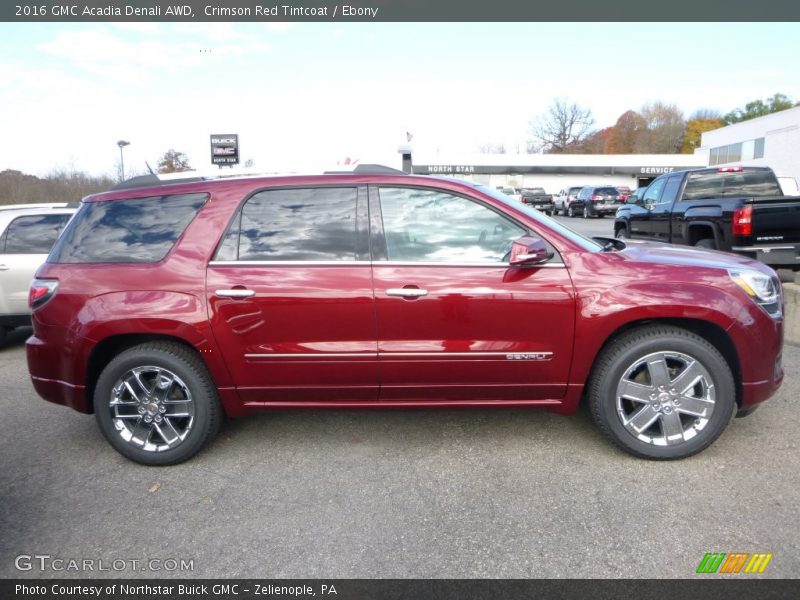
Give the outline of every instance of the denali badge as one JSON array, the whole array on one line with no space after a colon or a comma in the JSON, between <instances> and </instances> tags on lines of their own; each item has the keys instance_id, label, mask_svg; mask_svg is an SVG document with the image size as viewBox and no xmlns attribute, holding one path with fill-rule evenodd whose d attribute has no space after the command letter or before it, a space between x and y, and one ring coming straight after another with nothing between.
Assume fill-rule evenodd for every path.
<instances>
[{"instance_id":1,"label":"denali badge","mask_svg":"<svg viewBox=\"0 0 800 600\"><path fill-rule=\"evenodd\" d=\"M758 236L760 237L756 237L757 241L780 241L784 239L784 236Z\"/></svg>"},{"instance_id":2,"label":"denali badge","mask_svg":"<svg viewBox=\"0 0 800 600\"><path fill-rule=\"evenodd\" d=\"M525 360L546 361L551 359L553 354L552 352L535 352L533 353L510 353L506 355L507 360Z\"/></svg>"}]
</instances>

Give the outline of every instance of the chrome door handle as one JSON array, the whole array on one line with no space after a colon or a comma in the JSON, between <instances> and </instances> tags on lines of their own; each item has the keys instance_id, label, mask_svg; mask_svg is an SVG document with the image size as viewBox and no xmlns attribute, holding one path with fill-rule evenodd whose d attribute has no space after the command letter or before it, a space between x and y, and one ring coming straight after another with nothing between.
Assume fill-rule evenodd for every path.
<instances>
[{"instance_id":1,"label":"chrome door handle","mask_svg":"<svg viewBox=\"0 0 800 600\"><path fill-rule=\"evenodd\" d=\"M408 297L413 297L413 298L426 296L429 292L427 290L416 288L392 288L385 290L386 296Z\"/></svg>"},{"instance_id":2,"label":"chrome door handle","mask_svg":"<svg viewBox=\"0 0 800 600\"><path fill-rule=\"evenodd\" d=\"M0 271L6 271L10 269L10 267L4 264L0 264Z\"/></svg>"},{"instance_id":3,"label":"chrome door handle","mask_svg":"<svg viewBox=\"0 0 800 600\"><path fill-rule=\"evenodd\" d=\"M243 289L219 289L214 292L217 297L232 298L247 298L256 294L253 290Z\"/></svg>"}]
</instances>

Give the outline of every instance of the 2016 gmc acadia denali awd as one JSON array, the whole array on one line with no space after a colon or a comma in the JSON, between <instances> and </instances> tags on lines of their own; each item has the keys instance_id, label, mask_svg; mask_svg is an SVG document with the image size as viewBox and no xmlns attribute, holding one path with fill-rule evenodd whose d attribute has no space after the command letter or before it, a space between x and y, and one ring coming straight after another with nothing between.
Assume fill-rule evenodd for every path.
<instances>
[{"instance_id":1,"label":"2016 gmc acadia denali awd","mask_svg":"<svg viewBox=\"0 0 800 600\"><path fill-rule=\"evenodd\" d=\"M601 432L622 449L644 458L671 459L694 455L715 441L736 413L745 414L772 395L782 383L783 302L779 280L769 267L744 257L646 242L587 239L530 208L482 185L367 166L348 174L204 179L200 177L166 183L148 175L86 199L39 270L29 292L35 332L26 345L32 384L44 399L95 415L101 431L116 450L137 463L171 465L193 456L217 434L223 416L237 417L262 409L307 408L531 407L572 414L584 397Z\"/></svg>"}]
</instances>

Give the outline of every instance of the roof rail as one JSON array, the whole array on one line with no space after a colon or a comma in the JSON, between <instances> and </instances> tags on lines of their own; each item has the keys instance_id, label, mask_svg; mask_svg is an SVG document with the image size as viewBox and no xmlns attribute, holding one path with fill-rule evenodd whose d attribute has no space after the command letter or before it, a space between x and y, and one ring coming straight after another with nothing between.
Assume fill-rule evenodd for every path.
<instances>
[{"instance_id":1,"label":"roof rail","mask_svg":"<svg viewBox=\"0 0 800 600\"><path fill-rule=\"evenodd\" d=\"M136 176L125 180L111 187L111 191L137 188L155 186L166 183L186 183L198 181L202 181L205 177L192 176L190 172L180 173L184 177L166 179L155 174L151 174Z\"/></svg>"},{"instance_id":2,"label":"roof rail","mask_svg":"<svg viewBox=\"0 0 800 600\"><path fill-rule=\"evenodd\" d=\"M66 202L61 203L38 203L22 204L0 205L0 210L25 209L50 208L56 209L57 208L63 208L75 206L74 204L72 205Z\"/></svg>"},{"instance_id":3,"label":"roof rail","mask_svg":"<svg viewBox=\"0 0 800 600\"><path fill-rule=\"evenodd\" d=\"M165 174L151 174L136 176L119 183L110 188L111 191L153 186L169 183L188 183L206 180L240 177L260 177L290 175L298 175L298 172L272 172L254 171L250 169L224 169L226 170L200 171L188 171ZM359 164L354 169L339 171L326 171L322 174L369 174L408 175L404 171L377 164Z\"/></svg>"},{"instance_id":4,"label":"roof rail","mask_svg":"<svg viewBox=\"0 0 800 600\"><path fill-rule=\"evenodd\" d=\"M326 171L322 174L375 174L398 175L407 175L407 172L383 165L377 164L358 164L354 169L346 170Z\"/></svg>"}]
</instances>

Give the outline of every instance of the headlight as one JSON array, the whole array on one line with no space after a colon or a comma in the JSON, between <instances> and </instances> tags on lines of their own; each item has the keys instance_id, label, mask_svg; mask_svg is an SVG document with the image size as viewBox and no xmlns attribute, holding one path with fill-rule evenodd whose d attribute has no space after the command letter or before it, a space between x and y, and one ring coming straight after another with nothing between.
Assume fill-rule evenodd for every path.
<instances>
[{"instance_id":1,"label":"headlight","mask_svg":"<svg viewBox=\"0 0 800 600\"><path fill-rule=\"evenodd\" d=\"M732 280L755 302L764 308L764 310L773 316L779 316L781 313L781 292L780 283L768 275L754 270L749 270L729 269L728 272Z\"/></svg>"}]
</instances>

